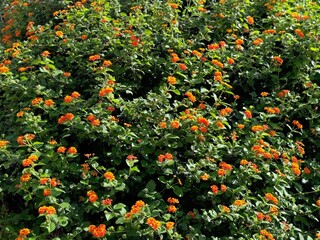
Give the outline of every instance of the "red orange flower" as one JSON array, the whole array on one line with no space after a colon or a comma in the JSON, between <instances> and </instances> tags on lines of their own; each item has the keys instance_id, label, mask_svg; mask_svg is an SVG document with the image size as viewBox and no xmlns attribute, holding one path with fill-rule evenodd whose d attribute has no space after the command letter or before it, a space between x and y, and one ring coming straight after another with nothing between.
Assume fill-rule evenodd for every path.
<instances>
[{"instance_id":1,"label":"red orange flower","mask_svg":"<svg viewBox=\"0 0 320 240\"><path fill-rule=\"evenodd\" d=\"M266 193L265 196L266 199L272 202L276 205L278 204L278 200L274 195L270 193Z\"/></svg>"},{"instance_id":2,"label":"red orange flower","mask_svg":"<svg viewBox=\"0 0 320 240\"><path fill-rule=\"evenodd\" d=\"M23 237L21 238L25 237L31 233L30 229L26 228L24 228L20 230L19 233L19 237Z\"/></svg>"},{"instance_id":3,"label":"red orange flower","mask_svg":"<svg viewBox=\"0 0 320 240\"><path fill-rule=\"evenodd\" d=\"M152 228L155 230L156 230L161 226L161 222L152 217L149 217L147 220L147 224Z\"/></svg>"},{"instance_id":4,"label":"red orange flower","mask_svg":"<svg viewBox=\"0 0 320 240\"><path fill-rule=\"evenodd\" d=\"M113 173L111 172L107 172L105 173L104 174L104 178L110 181L116 180L115 179L115 177Z\"/></svg>"},{"instance_id":5,"label":"red orange flower","mask_svg":"<svg viewBox=\"0 0 320 240\"><path fill-rule=\"evenodd\" d=\"M176 120L173 120L171 123L171 127L175 129L178 129L180 126L180 122Z\"/></svg>"},{"instance_id":6,"label":"red orange flower","mask_svg":"<svg viewBox=\"0 0 320 240\"><path fill-rule=\"evenodd\" d=\"M251 25L254 24L254 18L252 16L248 16L247 18L247 22Z\"/></svg>"},{"instance_id":7,"label":"red orange flower","mask_svg":"<svg viewBox=\"0 0 320 240\"><path fill-rule=\"evenodd\" d=\"M91 225L88 227L88 232L92 234L93 236L97 238L101 238L105 236L106 232L107 232L105 224L100 224L99 226Z\"/></svg>"},{"instance_id":8,"label":"red orange flower","mask_svg":"<svg viewBox=\"0 0 320 240\"><path fill-rule=\"evenodd\" d=\"M112 87L107 87L102 89L99 91L99 96L102 97L115 91L114 90Z\"/></svg>"},{"instance_id":9,"label":"red orange flower","mask_svg":"<svg viewBox=\"0 0 320 240\"><path fill-rule=\"evenodd\" d=\"M98 54L94 54L96 55L89 56L89 61L96 61L101 59L100 55Z\"/></svg>"}]
</instances>

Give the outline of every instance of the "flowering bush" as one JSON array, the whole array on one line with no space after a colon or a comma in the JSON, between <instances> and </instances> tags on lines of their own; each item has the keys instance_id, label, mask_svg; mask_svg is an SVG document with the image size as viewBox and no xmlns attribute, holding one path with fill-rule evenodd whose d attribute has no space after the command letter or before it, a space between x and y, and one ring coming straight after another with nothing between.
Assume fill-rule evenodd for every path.
<instances>
[{"instance_id":1,"label":"flowering bush","mask_svg":"<svg viewBox=\"0 0 320 240\"><path fill-rule=\"evenodd\" d=\"M0 163L1 239L209 239L297 239L309 239L320 238L320 171L319 167L320 129L319 112L320 84L318 15L320 8L317 2L279 1L239 1L231 0L209 1L152 1L84 0L76 2L62 0L47 6L42 1L16 0L2 3L5 13L3 17L0 69L1 114Z\"/></svg>"}]
</instances>

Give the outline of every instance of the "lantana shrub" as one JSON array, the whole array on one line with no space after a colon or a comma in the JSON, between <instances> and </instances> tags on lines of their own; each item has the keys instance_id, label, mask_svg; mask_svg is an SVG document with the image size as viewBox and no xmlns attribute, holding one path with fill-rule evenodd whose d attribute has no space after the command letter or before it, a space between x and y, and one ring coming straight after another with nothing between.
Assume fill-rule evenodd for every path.
<instances>
[{"instance_id":1,"label":"lantana shrub","mask_svg":"<svg viewBox=\"0 0 320 240\"><path fill-rule=\"evenodd\" d=\"M49 1L14 0L2 3L0 78L0 155L0 239L266 239L320 239L320 170L319 165L320 133L319 108L320 88L319 3L309 1L241 1L231 0L209 1L161 1L152 0L122 1L115 0Z\"/></svg>"}]
</instances>

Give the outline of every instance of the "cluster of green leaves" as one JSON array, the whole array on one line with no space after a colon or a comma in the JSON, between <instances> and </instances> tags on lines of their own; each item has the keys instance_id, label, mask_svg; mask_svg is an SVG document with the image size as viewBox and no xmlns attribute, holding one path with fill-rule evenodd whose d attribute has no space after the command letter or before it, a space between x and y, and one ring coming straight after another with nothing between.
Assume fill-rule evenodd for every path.
<instances>
[{"instance_id":1,"label":"cluster of green leaves","mask_svg":"<svg viewBox=\"0 0 320 240\"><path fill-rule=\"evenodd\" d=\"M2 109L0 116L0 198L1 204L0 237L4 239L18 238L20 229L27 228L31 230L26 239L83 239L93 237L108 239L294 239L312 239L319 236L320 179L319 158L320 139L319 102L320 95L319 78L319 4L312 2L299 4L294 1L241 1L231 0L209 1L177 1L142 0L132 1L104 0L71 2L61 0L57 6L51 1L16 1L2 5L6 13L3 18L0 69L0 102Z\"/></svg>"}]
</instances>

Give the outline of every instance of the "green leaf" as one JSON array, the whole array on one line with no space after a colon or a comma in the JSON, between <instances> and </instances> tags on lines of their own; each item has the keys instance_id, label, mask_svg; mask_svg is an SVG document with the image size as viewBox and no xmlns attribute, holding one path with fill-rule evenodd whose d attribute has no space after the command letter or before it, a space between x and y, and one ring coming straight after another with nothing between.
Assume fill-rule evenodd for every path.
<instances>
[{"instance_id":1,"label":"green leaf","mask_svg":"<svg viewBox=\"0 0 320 240\"><path fill-rule=\"evenodd\" d=\"M58 219L59 225L64 227L65 226L68 224L68 219L69 221L68 217L64 216L60 217L58 217Z\"/></svg>"},{"instance_id":2,"label":"green leaf","mask_svg":"<svg viewBox=\"0 0 320 240\"><path fill-rule=\"evenodd\" d=\"M136 166L133 167L129 170L132 172L140 172L139 168Z\"/></svg>"},{"instance_id":3,"label":"green leaf","mask_svg":"<svg viewBox=\"0 0 320 240\"><path fill-rule=\"evenodd\" d=\"M182 197L183 196L183 192L181 188L178 186L173 186L173 191L178 197Z\"/></svg>"},{"instance_id":4,"label":"green leaf","mask_svg":"<svg viewBox=\"0 0 320 240\"><path fill-rule=\"evenodd\" d=\"M304 240L304 238L302 234L300 233L298 233L299 236L299 240Z\"/></svg>"},{"instance_id":5,"label":"green leaf","mask_svg":"<svg viewBox=\"0 0 320 240\"><path fill-rule=\"evenodd\" d=\"M55 223L51 222L46 222L45 227L48 231L49 233L53 232L56 228L56 227Z\"/></svg>"},{"instance_id":6,"label":"green leaf","mask_svg":"<svg viewBox=\"0 0 320 240\"><path fill-rule=\"evenodd\" d=\"M123 224L124 222L124 217L121 217L117 219L115 223L118 224Z\"/></svg>"},{"instance_id":7,"label":"green leaf","mask_svg":"<svg viewBox=\"0 0 320 240\"><path fill-rule=\"evenodd\" d=\"M122 203L117 203L119 204L115 204L113 207L114 210L119 210L126 207L126 205Z\"/></svg>"},{"instance_id":8,"label":"green leaf","mask_svg":"<svg viewBox=\"0 0 320 240\"><path fill-rule=\"evenodd\" d=\"M151 180L147 183L146 188L147 188L149 192L151 192L155 191L156 184L155 183L153 180Z\"/></svg>"},{"instance_id":9,"label":"green leaf","mask_svg":"<svg viewBox=\"0 0 320 240\"><path fill-rule=\"evenodd\" d=\"M115 215L113 213L105 211L105 216L107 221L108 221L115 217Z\"/></svg>"}]
</instances>

